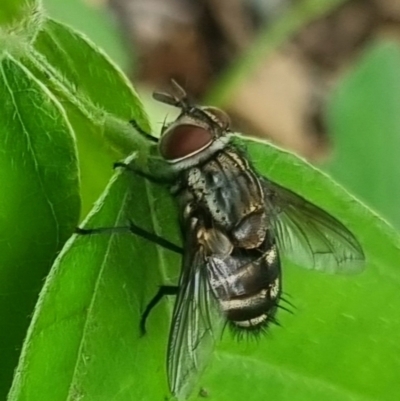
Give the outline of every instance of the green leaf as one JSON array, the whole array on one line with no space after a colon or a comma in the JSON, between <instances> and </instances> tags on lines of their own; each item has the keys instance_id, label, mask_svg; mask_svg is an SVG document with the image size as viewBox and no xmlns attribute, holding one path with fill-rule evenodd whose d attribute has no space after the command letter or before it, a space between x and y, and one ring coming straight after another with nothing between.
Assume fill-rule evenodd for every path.
<instances>
[{"instance_id":1,"label":"green leaf","mask_svg":"<svg viewBox=\"0 0 400 401\"><path fill-rule=\"evenodd\" d=\"M129 123L133 118L145 131L149 130L146 114L136 93L124 75L99 48L88 40L85 36L62 24L46 17L39 6L27 13L26 18L12 29L0 28L0 47L12 53L60 102L76 134L81 168L83 215L87 212L104 188L112 173L112 165L115 160L126 157L139 147L145 152L147 146Z\"/></svg>"},{"instance_id":2,"label":"green leaf","mask_svg":"<svg viewBox=\"0 0 400 401\"><path fill-rule=\"evenodd\" d=\"M90 121L97 131L97 139L103 140L109 140L112 146L125 157L130 154L140 145L139 136L131 135L135 131L128 121L133 119L143 130L149 130L147 119L137 95L127 78L117 66L113 63L103 51L82 34L63 24L47 17L38 5L28 9L24 19L15 24L11 29L6 26L0 27L0 46L3 52L5 48L39 79L62 103L67 109L72 107Z\"/></svg>"},{"instance_id":3,"label":"green leaf","mask_svg":"<svg viewBox=\"0 0 400 401\"><path fill-rule=\"evenodd\" d=\"M80 398L102 400L127 400L134 394L147 395L161 398L167 391L166 378L161 374L154 376L149 372L163 372L166 337L158 334L168 332L168 320L163 315L163 305L155 313L157 325L152 321L148 328L155 336L140 337L138 323L141 311L164 278L164 271L167 261L179 267L179 258L156 247L152 244L130 234L112 233L86 236L74 236L65 248L50 274L43 290L23 352L9 400L34 400L37 393L41 393L41 400L74 400ZM152 216L158 209L173 208L166 192L155 201L153 194L149 203L147 199L150 189L142 180L130 174L123 172L117 175L87 221L85 227L104 227L127 226L129 219L133 219L143 227L151 229ZM170 219L162 218L156 224L173 225L173 213ZM161 192L158 187L154 192Z\"/></svg>"},{"instance_id":4,"label":"green leaf","mask_svg":"<svg viewBox=\"0 0 400 401\"><path fill-rule=\"evenodd\" d=\"M12 373L17 363L18 356L43 279L46 275L57 253L73 230L79 215L79 185L76 152L73 134L59 103L43 85L39 82L17 61L10 56L6 56L1 59L0 72L0 96L2 100L2 106L0 110L0 171L2 187L0 206L1 229L0 234L0 323L1 343L0 398L4 399L10 385Z\"/></svg>"},{"instance_id":5,"label":"green leaf","mask_svg":"<svg viewBox=\"0 0 400 401\"><path fill-rule=\"evenodd\" d=\"M90 207L112 174L112 164L115 160L132 152L140 141L128 121L135 118L142 127L147 128L147 120L137 96L125 77L102 52L81 35L59 23L46 19L41 8L30 7L26 8L23 18L13 20L14 25L2 26L0 32L0 45L2 54L13 54L2 59L4 78L2 93L3 109L0 113L1 129L7 141L3 149L7 156L1 159L5 198L0 205L2 252L0 259L3 276L0 292L2 297L1 326L2 368L0 374L0 398L8 392L11 379L34 306L45 277L56 255L77 224L79 212L79 187L76 148L72 127L77 137L81 170L84 211ZM104 143L104 137L118 150L111 151ZM20 141L25 146L16 146Z\"/></svg>"},{"instance_id":6,"label":"green leaf","mask_svg":"<svg viewBox=\"0 0 400 401\"><path fill-rule=\"evenodd\" d=\"M0 25L9 27L15 26L21 23L25 18L29 18L32 11L33 10L38 7L38 0L15 0L11 1L3 0L0 9Z\"/></svg>"},{"instance_id":7,"label":"green leaf","mask_svg":"<svg viewBox=\"0 0 400 401\"><path fill-rule=\"evenodd\" d=\"M67 87L83 103L88 102L104 113L119 117L124 121L128 121L134 116L139 119L138 123L146 125L146 118L143 110L137 100L137 95L124 75L112 62L105 53L81 34L69 27L59 22L48 19L36 39L35 48L46 57L46 61L51 65L55 66L62 77L58 77Z\"/></svg>"},{"instance_id":8,"label":"green leaf","mask_svg":"<svg viewBox=\"0 0 400 401\"><path fill-rule=\"evenodd\" d=\"M400 82L397 75L400 70L400 48L397 42L379 41L369 47L358 64L345 78L336 90L331 102L329 119L336 151L334 160L329 165L330 170L335 177L354 193L378 211L398 228L400 227L399 201L400 191L398 152L400 145L400 116L398 112L400 101Z\"/></svg>"},{"instance_id":9,"label":"green leaf","mask_svg":"<svg viewBox=\"0 0 400 401\"><path fill-rule=\"evenodd\" d=\"M350 277L331 276L305 270L284 263L284 290L290 293L297 308L294 316L280 310L279 318L284 328L272 327L266 337L259 340L237 343L227 331L206 374L201 378L192 398L196 400L200 387L215 400L257 400L267 397L278 401L295 400L392 400L400 385L397 379L400 324L397 311L399 307L399 280L395 270L400 259L400 238L389 226L322 173L294 155L265 144L247 140L250 157L263 174L296 191L335 215L355 232L366 252L367 268L361 275ZM146 336L140 338L138 329L140 314L160 284L177 283L181 258L133 235L113 232L72 238L53 268L41 296L25 346L9 401L35 400L34 394L42 394L41 400L74 400L78 398L101 400L156 400L168 396L165 366L166 350L172 302L163 301L149 317ZM112 183L86 223L85 227L105 227L126 225L131 218L140 226L178 243L176 210L169 193L146 183L127 172L120 172Z\"/></svg>"},{"instance_id":10,"label":"green leaf","mask_svg":"<svg viewBox=\"0 0 400 401\"><path fill-rule=\"evenodd\" d=\"M79 33L61 23L48 19L36 39L35 46L40 54L33 54L30 58L41 70L49 75L55 90L59 90L59 94L77 106L81 111L85 113L92 122L98 125L103 124L104 136L108 135L107 130L120 121L121 126L118 127L111 133L114 145L117 141L117 137L121 135L120 131L126 133L129 121L133 118L144 129L149 129L146 116L136 93L126 78L122 73L100 49ZM136 146L126 148L125 155L130 154ZM40 57L41 53L46 58ZM136 138L130 138L133 142Z\"/></svg>"},{"instance_id":11,"label":"green leaf","mask_svg":"<svg viewBox=\"0 0 400 401\"><path fill-rule=\"evenodd\" d=\"M114 15L110 12L110 8L106 2L91 2L79 0L70 0L66 1L52 0L43 0L44 6L47 12L51 17L71 26L88 36L91 40L99 46L121 67L125 70L129 67L129 61L130 57L126 49L127 46L123 46L121 32Z\"/></svg>"},{"instance_id":12,"label":"green leaf","mask_svg":"<svg viewBox=\"0 0 400 401\"><path fill-rule=\"evenodd\" d=\"M284 289L291 296L290 300L296 307L293 316L281 310L278 317L283 327L272 327L266 338L256 342L245 342L238 345L233 338L226 338L220 348L220 352L201 384L215 399L258 400L266 394L275 400L391 400L400 390L397 373L400 367L399 352L400 320L397 313L400 303L398 296L400 281L397 270L400 257L400 237L389 225L357 201L322 173L295 156L288 153L254 143L249 146L250 155L256 166L263 174L297 192L325 209L337 217L353 231L365 250L367 260L366 271L354 277L331 276L301 269L285 262L283 275ZM219 380L224 374L224 383Z\"/></svg>"},{"instance_id":13,"label":"green leaf","mask_svg":"<svg viewBox=\"0 0 400 401\"><path fill-rule=\"evenodd\" d=\"M145 144L129 123L133 118L144 130L149 130L147 118L137 94L120 70L107 58L102 51L80 34L64 25L49 18L36 37L35 50L25 56L23 60L26 66L60 99L77 136L82 182L83 215L84 216L104 188L112 173L112 164L121 157L125 157L140 147L144 150Z\"/></svg>"}]
</instances>

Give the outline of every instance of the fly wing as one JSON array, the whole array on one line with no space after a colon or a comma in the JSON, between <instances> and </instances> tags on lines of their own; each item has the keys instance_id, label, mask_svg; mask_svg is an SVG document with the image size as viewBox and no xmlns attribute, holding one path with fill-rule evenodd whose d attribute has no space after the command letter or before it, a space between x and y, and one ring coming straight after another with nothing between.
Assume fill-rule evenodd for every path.
<instances>
[{"instance_id":1,"label":"fly wing","mask_svg":"<svg viewBox=\"0 0 400 401\"><path fill-rule=\"evenodd\" d=\"M263 185L267 203L267 212L271 217L273 229L276 236L279 247L283 254L297 264L307 268L333 273L357 273L364 268L365 257L361 246L355 237L344 225L331 215L289 190L264 179Z\"/></svg>"},{"instance_id":2,"label":"fly wing","mask_svg":"<svg viewBox=\"0 0 400 401\"><path fill-rule=\"evenodd\" d=\"M208 277L208 271L213 258L207 258L197 240L197 229L188 233L183 261L182 271L179 284L180 288L176 301L174 309L168 349L167 364L169 382L172 393L179 399L184 399L189 395L195 384L199 374L204 368L211 354L216 340L220 338L224 320L219 308L218 302L213 293Z\"/></svg>"}]
</instances>

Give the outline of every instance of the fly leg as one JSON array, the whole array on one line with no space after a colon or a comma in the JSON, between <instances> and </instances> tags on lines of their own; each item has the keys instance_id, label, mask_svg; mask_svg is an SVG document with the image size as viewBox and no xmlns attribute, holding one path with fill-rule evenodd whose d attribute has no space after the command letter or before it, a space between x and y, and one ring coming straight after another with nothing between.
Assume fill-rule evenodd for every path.
<instances>
[{"instance_id":1,"label":"fly leg","mask_svg":"<svg viewBox=\"0 0 400 401\"><path fill-rule=\"evenodd\" d=\"M164 285L159 287L159 289L157 293L147 305L144 311L141 316L140 325L140 331L142 336L146 334L146 322L149 315L153 309L165 296L172 295L177 295L179 290L179 286L168 286Z\"/></svg>"},{"instance_id":2,"label":"fly leg","mask_svg":"<svg viewBox=\"0 0 400 401\"><path fill-rule=\"evenodd\" d=\"M133 234L143 238L175 253L182 254L184 250L179 246L167 240L162 237L155 234L147 231L143 229L135 224L130 220L128 226L112 227L103 227L88 229L77 227L75 231L78 234L85 235L105 233L129 232Z\"/></svg>"},{"instance_id":3,"label":"fly leg","mask_svg":"<svg viewBox=\"0 0 400 401\"><path fill-rule=\"evenodd\" d=\"M125 169L136 174L137 175L146 179L149 181L158 185L170 185L174 183L176 177L171 175L171 173L166 175L157 175L142 171L142 170L129 163L121 162L117 162L113 164L114 169L120 167ZM130 123L139 134L151 142L157 144L160 139L148 133L141 128L135 120L131 120ZM155 166L155 171L165 171L165 165L164 161L162 166ZM160 163L161 159L154 157L149 157L148 160Z\"/></svg>"},{"instance_id":4,"label":"fly leg","mask_svg":"<svg viewBox=\"0 0 400 401\"><path fill-rule=\"evenodd\" d=\"M144 178L149 181L155 184L160 185L169 185L170 181L163 177L159 177L140 170L129 164L127 164L123 162L117 162L112 166L115 168L121 167L126 169L128 171L132 172L137 175Z\"/></svg>"},{"instance_id":5,"label":"fly leg","mask_svg":"<svg viewBox=\"0 0 400 401\"><path fill-rule=\"evenodd\" d=\"M130 120L129 122L136 131L141 135L150 141L156 143L158 143L159 139L150 134L149 134L142 129L135 120Z\"/></svg>"},{"instance_id":6,"label":"fly leg","mask_svg":"<svg viewBox=\"0 0 400 401\"><path fill-rule=\"evenodd\" d=\"M76 233L83 235L99 234L103 233L128 232L143 238L156 244L166 249L181 255L183 254L183 249L179 246L153 233L148 232L135 224L131 221L129 221L129 226L113 227L104 227L89 229L79 228L81 227L76 228ZM165 295L177 295L179 288L178 286L172 286L162 285L156 294L147 305L141 316L140 323L140 331L143 336L146 332L146 320L153 309L162 299Z\"/></svg>"},{"instance_id":7,"label":"fly leg","mask_svg":"<svg viewBox=\"0 0 400 401\"><path fill-rule=\"evenodd\" d=\"M155 184L163 186L170 186L174 184L176 180L176 174L170 171L166 173L165 172L165 163L161 164L159 159L155 157L149 157L150 162L154 163L153 169L154 171L163 172L162 174L153 174L149 172L143 171L139 168L132 164L123 162L117 162L113 164L114 169L119 167L124 169L146 179L147 180Z\"/></svg>"}]
</instances>

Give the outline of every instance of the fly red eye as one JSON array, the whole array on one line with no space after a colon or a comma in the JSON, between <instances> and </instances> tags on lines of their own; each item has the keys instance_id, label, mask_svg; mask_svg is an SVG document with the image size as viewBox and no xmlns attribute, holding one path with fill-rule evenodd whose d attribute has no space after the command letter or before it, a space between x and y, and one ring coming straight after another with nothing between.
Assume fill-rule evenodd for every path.
<instances>
[{"instance_id":1,"label":"fly red eye","mask_svg":"<svg viewBox=\"0 0 400 401\"><path fill-rule=\"evenodd\" d=\"M160 154L167 160L174 160L184 158L193 154L201 150L211 144L213 140L213 136L211 132L201 127L187 124L182 124L174 127L169 131L165 133L160 142Z\"/></svg>"},{"instance_id":2,"label":"fly red eye","mask_svg":"<svg viewBox=\"0 0 400 401\"><path fill-rule=\"evenodd\" d=\"M209 106L205 107L203 107L202 110L211 116L220 127L225 130L228 129L231 123L230 118L224 111L215 107Z\"/></svg>"}]
</instances>

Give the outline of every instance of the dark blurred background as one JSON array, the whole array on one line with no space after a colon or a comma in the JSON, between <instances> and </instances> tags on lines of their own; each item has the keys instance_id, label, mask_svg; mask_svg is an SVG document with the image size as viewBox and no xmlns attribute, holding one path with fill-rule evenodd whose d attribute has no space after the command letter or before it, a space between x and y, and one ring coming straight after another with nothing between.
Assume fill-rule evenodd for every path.
<instances>
[{"instance_id":1,"label":"dark blurred background","mask_svg":"<svg viewBox=\"0 0 400 401\"><path fill-rule=\"evenodd\" d=\"M228 111L238 131L251 135L263 137L304 157L330 173L338 181L395 225L400 228L399 196L400 192L398 154L400 150L400 0L328 0L322 1L274 0L73 0L66 2L59 0L46 0L45 5L51 15L84 31L125 70L140 93L149 93L155 88L164 88L172 77L178 80L195 100L222 107ZM149 104L149 109L155 122L164 119Z\"/></svg>"}]
</instances>

